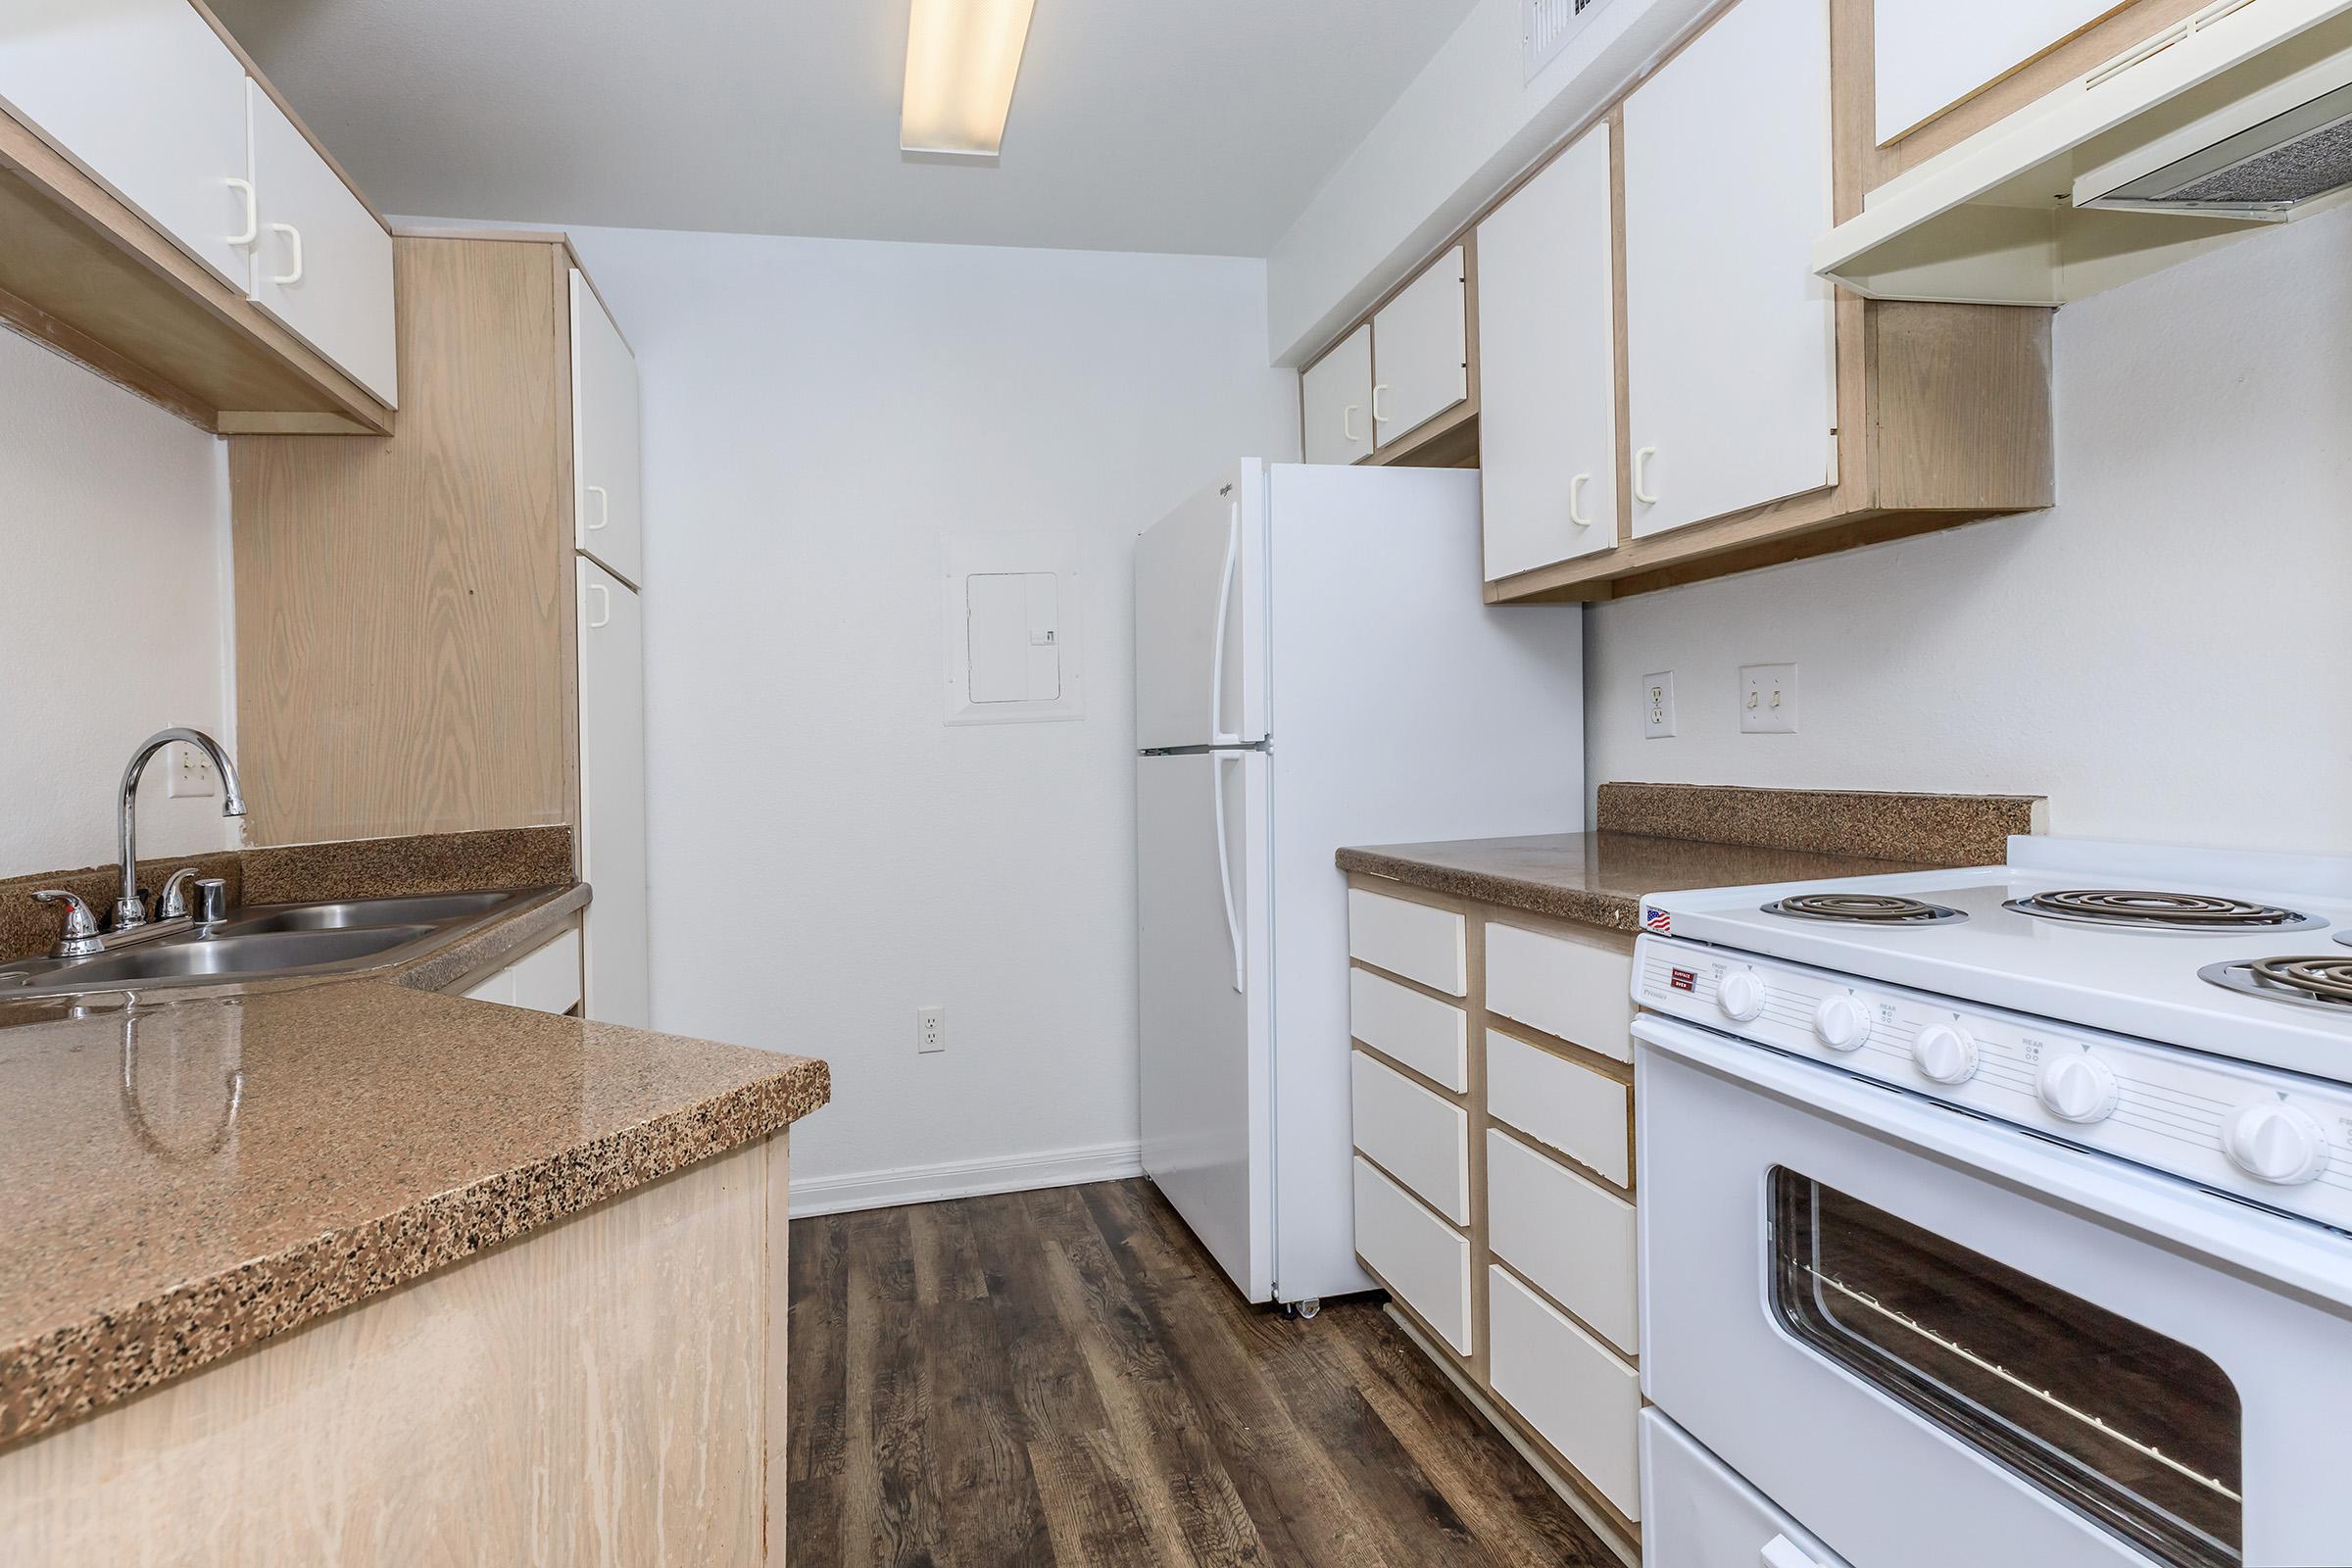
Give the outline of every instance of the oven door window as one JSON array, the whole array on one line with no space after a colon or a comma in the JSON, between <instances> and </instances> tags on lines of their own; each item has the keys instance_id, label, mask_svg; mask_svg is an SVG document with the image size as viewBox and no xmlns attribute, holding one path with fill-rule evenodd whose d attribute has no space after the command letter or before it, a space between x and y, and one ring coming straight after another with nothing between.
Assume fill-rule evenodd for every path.
<instances>
[{"instance_id":1,"label":"oven door window","mask_svg":"<svg viewBox=\"0 0 2352 1568\"><path fill-rule=\"evenodd\" d=\"M2236 1568L2241 1559L2241 1402L2222 1368L2195 1350L1783 1167L1771 1175L1773 1298L1777 1317L1794 1337L2160 1561L2187 1568Z\"/></svg>"}]
</instances>

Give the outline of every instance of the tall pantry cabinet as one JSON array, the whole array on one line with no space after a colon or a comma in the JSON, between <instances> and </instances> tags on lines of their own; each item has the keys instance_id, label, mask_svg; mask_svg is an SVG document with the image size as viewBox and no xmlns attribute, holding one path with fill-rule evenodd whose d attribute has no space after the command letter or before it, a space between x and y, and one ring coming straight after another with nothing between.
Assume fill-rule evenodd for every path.
<instances>
[{"instance_id":1,"label":"tall pantry cabinet","mask_svg":"<svg viewBox=\"0 0 2352 1568\"><path fill-rule=\"evenodd\" d=\"M641 513L636 362L562 234L406 232L395 237L401 402L389 437L244 435L230 439L238 681L238 742L254 841L280 844L564 823L574 828L580 877L594 889L583 931L585 1016L642 1027L648 1021Z\"/></svg>"}]
</instances>

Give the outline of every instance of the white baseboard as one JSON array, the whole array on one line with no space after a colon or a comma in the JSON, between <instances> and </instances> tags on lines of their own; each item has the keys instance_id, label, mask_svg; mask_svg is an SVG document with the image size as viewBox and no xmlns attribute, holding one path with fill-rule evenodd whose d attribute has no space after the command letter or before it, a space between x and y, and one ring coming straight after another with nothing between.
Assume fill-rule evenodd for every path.
<instances>
[{"instance_id":1,"label":"white baseboard","mask_svg":"<svg viewBox=\"0 0 2352 1568\"><path fill-rule=\"evenodd\" d=\"M798 1218L1008 1192L1037 1190L1141 1176L1140 1144L1127 1142L997 1158L937 1163L804 1179L796 1173L790 1179L790 1215Z\"/></svg>"}]
</instances>

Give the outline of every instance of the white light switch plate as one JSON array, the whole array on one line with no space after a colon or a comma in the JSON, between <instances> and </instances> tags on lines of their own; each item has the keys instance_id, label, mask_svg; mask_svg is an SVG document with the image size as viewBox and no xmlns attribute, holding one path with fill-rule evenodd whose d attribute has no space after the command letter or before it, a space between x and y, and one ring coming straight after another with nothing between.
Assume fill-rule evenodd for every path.
<instances>
[{"instance_id":1,"label":"white light switch plate","mask_svg":"<svg viewBox=\"0 0 2352 1568\"><path fill-rule=\"evenodd\" d=\"M1664 738L1676 735L1674 685L1673 671L1646 674L1642 678L1642 713L1644 738Z\"/></svg>"},{"instance_id":2,"label":"white light switch plate","mask_svg":"<svg viewBox=\"0 0 2352 1568\"><path fill-rule=\"evenodd\" d=\"M1797 667L1793 662L1742 666L1740 672L1740 727L1743 733L1794 733L1797 728Z\"/></svg>"},{"instance_id":3,"label":"white light switch plate","mask_svg":"<svg viewBox=\"0 0 2352 1568\"><path fill-rule=\"evenodd\" d=\"M168 795L172 798L210 798L218 793L216 774L209 758L197 747L183 743L172 743L169 777Z\"/></svg>"}]
</instances>

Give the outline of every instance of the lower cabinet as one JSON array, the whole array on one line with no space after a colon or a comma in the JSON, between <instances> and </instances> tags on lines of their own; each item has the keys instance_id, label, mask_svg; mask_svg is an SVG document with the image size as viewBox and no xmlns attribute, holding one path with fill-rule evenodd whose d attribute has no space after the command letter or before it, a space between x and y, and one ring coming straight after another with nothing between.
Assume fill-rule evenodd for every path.
<instances>
[{"instance_id":1,"label":"lower cabinet","mask_svg":"<svg viewBox=\"0 0 2352 1568\"><path fill-rule=\"evenodd\" d=\"M582 1002L582 945L579 931L575 926L468 987L463 994L467 998L550 1013L568 1013Z\"/></svg>"},{"instance_id":2,"label":"lower cabinet","mask_svg":"<svg viewBox=\"0 0 2352 1568\"><path fill-rule=\"evenodd\" d=\"M1355 1235L1357 1254L1431 1347L1548 1466L1629 1552L1640 1550L1638 1260L1629 1024L1633 938L1356 876L1349 887Z\"/></svg>"}]
</instances>

